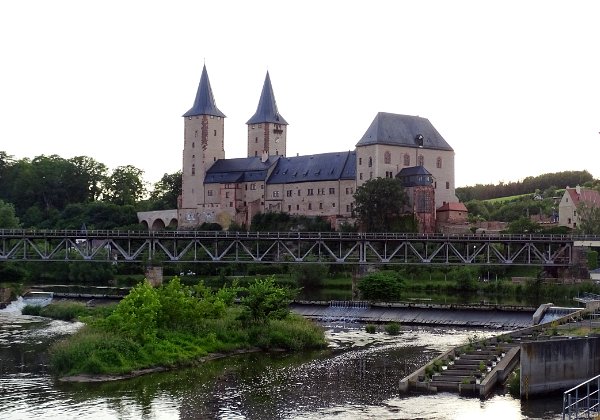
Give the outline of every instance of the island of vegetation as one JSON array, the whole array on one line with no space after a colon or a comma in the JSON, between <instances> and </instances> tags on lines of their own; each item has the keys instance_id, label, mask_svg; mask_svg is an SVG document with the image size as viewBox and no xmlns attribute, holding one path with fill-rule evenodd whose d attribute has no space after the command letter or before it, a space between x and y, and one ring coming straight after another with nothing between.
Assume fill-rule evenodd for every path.
<instances>
[{"instance_id":1,"label":"island of vegetation","mask_svg":"<svg viewBox=\"0 0 600 420\"><path fill-rule=\"evenodd\" d=\"M294 291L276 286L272 278L258 279L247 287L241 287L235 284L213 291L202 283L191 286L183 285L176 276L168 284L155 288L146 281L135 286L125 298L110 311L97 311L95 316L80 318L86 323L77 333L55 344L50 351L50 362L53 372L60 377L68 377L86 375L90 378L119 375L126 377L133 372L145 372L157 368L161 369L192 365L212 356L237 353L244 351L279 349L296 351L326 347L323 330L310 321L291 313L287 307Z\"/></svg>"}]
</instances>

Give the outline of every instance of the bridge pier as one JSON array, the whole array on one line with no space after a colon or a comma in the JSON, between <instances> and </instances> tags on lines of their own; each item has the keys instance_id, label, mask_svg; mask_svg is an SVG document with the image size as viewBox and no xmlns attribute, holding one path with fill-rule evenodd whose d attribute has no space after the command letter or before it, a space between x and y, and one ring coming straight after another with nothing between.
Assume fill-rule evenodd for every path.
<instances>
[{"instance_id":1,"label":"bridge pier","mask_svg":"<svg viewBox=\"0 0 600 420\"><path fill-rule=\"evenodd\" d=\"M150 266L146 266L145 273L146 278L153 287L158 287L162 285L163 281L163 266L154 266L148 265Z\"/></svg>"}]
</instances>

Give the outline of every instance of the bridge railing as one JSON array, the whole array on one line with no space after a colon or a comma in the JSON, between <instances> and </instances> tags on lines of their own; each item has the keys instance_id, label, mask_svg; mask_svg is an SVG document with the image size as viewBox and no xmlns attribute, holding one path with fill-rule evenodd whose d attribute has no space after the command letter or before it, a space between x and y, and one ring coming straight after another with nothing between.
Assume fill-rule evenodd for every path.
<instances>
[{"instance_id":1,"label":"bridge railing","mask_svg":"<svg viewBox=\"0 0 600 420\"><path fill-rule=\"evenodd\" d=\"M407 233L341 232L240 232L218 231L199 231L181 230L177 231L117 230L42 230L20 229L0 229L0 238L39 237L65 237L88 238L124 237L131 238L186 238L261 239L328 239L337 240L341 239L356 240L404 240L408 239L419 240L457 240L486 241L490 240L521 241L576 241L600 241L600 236L578 235L508 234L485 233L475 234Z\"/></svg>"}]
</instances>

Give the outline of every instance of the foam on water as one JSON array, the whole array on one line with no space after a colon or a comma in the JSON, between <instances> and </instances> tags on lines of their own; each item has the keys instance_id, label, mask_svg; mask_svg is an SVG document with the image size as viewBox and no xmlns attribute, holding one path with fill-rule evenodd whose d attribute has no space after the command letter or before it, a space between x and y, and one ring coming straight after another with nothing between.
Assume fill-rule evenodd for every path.
<instances>
[{"instance_id":1,"label":"foam on water","mask_svg":"<svg viewBox=\"0 0 600 420\"><path fill-rule=\"evenodd\" d=\"M22 314L22 310L25 306L25 304L22 297L20 296L16 299L18 300L13 301L3 309L0 309L0 313L11 315L20 315Z\"/></svg>"}]
</instances>

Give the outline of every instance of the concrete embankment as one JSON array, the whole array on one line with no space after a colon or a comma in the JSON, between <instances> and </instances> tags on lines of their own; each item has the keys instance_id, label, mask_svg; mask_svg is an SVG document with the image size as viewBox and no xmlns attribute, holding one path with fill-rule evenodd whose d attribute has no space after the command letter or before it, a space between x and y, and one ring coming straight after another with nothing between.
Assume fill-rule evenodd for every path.
<instances>
[{"instance_id":1,"label":"concrete embankment","mask_svg":"<svg viewBox=\"0 0 600 420\"><path fill-rule=\"evenodd\" d=\"M327 302L318 303L314 302L294 302L291 306L292 311L305 317L323 321L349 321L371 323L399 322L403 324L478 327L497 329L517 329L532 326L532 318L535 308L529 308L468 305L464 306L456 305L430 304L372 304L357 302L350 302L346 305Z\"/></svg>"}]
</instances>

